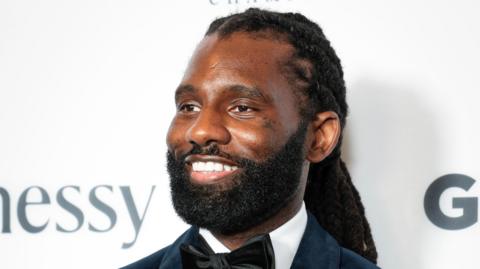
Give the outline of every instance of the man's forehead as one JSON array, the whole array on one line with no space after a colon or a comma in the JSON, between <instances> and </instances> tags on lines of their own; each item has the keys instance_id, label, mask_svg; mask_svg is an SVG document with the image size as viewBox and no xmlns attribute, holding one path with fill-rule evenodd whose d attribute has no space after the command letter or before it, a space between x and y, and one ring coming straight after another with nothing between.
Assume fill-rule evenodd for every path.
<instances>
[{"instance_id":1,"label":"man's forehead","mask_svg":"<svg viewBox=\"0 0 480 269\"><path fill-rule=\"evenodd\" d=\"M215 33L207 36L199 43L186 71L183 78L182 84L211 83L215 81L218 82L219 78L225 78L225 74L229 74L230 78L237 79L243 83L246 81L249 87L253 87L264 88L266 83L275 83L282 80L287 82L296 89L301 89L307 87L310 79L312 66L310 61L298 57L296 49L284 39L273 36L266 34L255 34L244 32L236 32L225 36L221 36ZM210 79L205 80L206 76Z\"/></svg>"},{"instance_id":2,"label":"man's forehead","mask_svg":"<svg viewBox=\"0 0 480 269\"><path fill-rule=\"evenodd\" d=\"M207 67L212 68L223 68L221 67L237 68L252 64L257 65L265 64L282 63L294 55L295 51L292 45L284 41L273 38L271 39L265 36L260 36L244 32L237 32L224 36L220 36L216 34L205 36L198 45L192 57L192 63L196 63L197 61L209 59Z\"/></svg>"},{"instance_id":3,"label":"man's forehead","mask_svg":"<svg viewBox=\"0 0 480 269\"><path fill-rule=\"evenodd\" d=\"M241 32L222 37L217 34L212 34L207 36L200 42L195 51L184 74L181 84L191 84L200 87L207 87L215 85L222 84L225 80L229 80L231 84L243 84L249 87L257 87L262 88L268 83L273 83L285 79L283 66L294 54L294 50L292 46L286 42L255 37L248 33Z\"/></svg>"}]
</instances>

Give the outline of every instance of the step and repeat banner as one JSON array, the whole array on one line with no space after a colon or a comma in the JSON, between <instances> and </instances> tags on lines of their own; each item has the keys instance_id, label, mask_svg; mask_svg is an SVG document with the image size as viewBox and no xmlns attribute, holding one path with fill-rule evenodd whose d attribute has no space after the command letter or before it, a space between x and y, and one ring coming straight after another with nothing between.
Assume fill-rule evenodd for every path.
<instances>
[{"instance_id":1,"label":"step and repeat banner","mask_svg":"<svg viewBox=\"0 0 480 269\"><path fill-rule=\"evenodd\" d=\"M346 130L343 154L363 199L379 253L379 266L392 269L413 268L424 269L479 268L480 225L479 221L480 167L477 154L480 150L480 79L480 5L475 1L346 1L268 0L113 1L107 0L65 1L3 0L0 6L0 269L81 268L118 268L157 250L170 243L188 227L176 215L170 203L169 180L165 166L165 134L175 110L173 92L180 80L193 49L213 18L254 6L281 11L298 11L319 23L332 43L343 63L351 110Z\"/></svg>"}]
</instances>

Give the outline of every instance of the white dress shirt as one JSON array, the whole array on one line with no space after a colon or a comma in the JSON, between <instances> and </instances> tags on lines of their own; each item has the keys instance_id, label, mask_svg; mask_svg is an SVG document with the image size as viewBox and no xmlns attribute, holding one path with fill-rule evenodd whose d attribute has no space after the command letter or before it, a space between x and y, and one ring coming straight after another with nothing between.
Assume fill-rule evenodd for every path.
<instances>
[{"instance_id":1,"label":"white dress shirt","mask_svg":"<svg viewBox=\"0 0 480 269\"><path fill-rule=\"evenodd\" d=\"M273 231L269 233L271 239L275 257L275 263L276 269L288 269L290 268L307 225L307 214L305 205L303 202L301 208L295 216ZM230 251L227 247L222 244L219 240L215 238L211 232L205 229L200 229L199 232L204 238L211 248L216 253L229 253Z\"/></svg>"}]
</instances>

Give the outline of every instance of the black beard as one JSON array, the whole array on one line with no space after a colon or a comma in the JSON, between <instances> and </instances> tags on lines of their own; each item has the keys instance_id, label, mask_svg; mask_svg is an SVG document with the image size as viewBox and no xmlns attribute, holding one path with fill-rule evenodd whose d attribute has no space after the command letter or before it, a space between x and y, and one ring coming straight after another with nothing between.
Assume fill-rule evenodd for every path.
<instances>
[{"instance_id":1,"label":"black beard","mask_svg":"<svg viewBox=\"0 0 480 269\"><path fill-rule=\"evenodd\" d=\"M167 167L171 180L170 185L173 204L178 215L187 223L208 229L213 232L228 235L244 231L265 221L274 215L291 201L300 186L300 179L304 157L303 149L307 126L301 123L299 127L280 150L265 161L260 163L247 159L234 157L221 152L216 144L211 144L206 150L196 146L188 153L176 160L171 152L167 152ZM236 162L242 171L232 178L227 187L222 183L206 185L193 184L186 170L185 158L192 154L199 154L218 155Z\"/></svg>"}]
</instances>

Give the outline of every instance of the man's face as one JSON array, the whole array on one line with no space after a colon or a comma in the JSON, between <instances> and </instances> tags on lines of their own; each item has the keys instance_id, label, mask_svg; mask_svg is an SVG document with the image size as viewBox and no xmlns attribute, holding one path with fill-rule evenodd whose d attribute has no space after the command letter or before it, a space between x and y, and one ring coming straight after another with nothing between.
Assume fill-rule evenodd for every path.
<instances>
[{"instance_id":1,"label":"man's face","mask_svg":"<svg viewBox=\"0 0 480 269\"><path fill-rule=\"evenodd\" d=\"M286 43L265 38L255 38L245 33L235 33L226 38L222 39L215 35L205 37L195 52L182 81L175 94L177 113L172 122L167 136L169 171L172 178L172 196L176 210L187 222L222 232L235 232L271 216L294 197L303 193L300 183L300 178L308 164L305 160L303 151L306 129L306 125L300 121L298 101L289 82L282 73L281 66L294 52L293 47ZM226 220L222 223L222 215Z\"/></svg>"}]
</instances>

